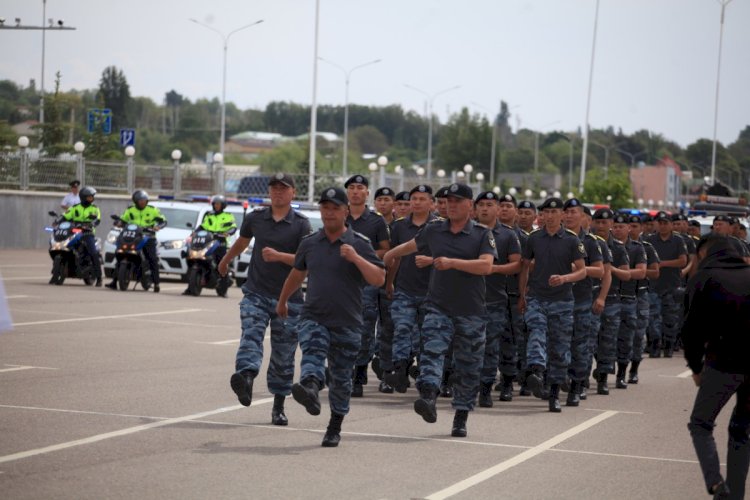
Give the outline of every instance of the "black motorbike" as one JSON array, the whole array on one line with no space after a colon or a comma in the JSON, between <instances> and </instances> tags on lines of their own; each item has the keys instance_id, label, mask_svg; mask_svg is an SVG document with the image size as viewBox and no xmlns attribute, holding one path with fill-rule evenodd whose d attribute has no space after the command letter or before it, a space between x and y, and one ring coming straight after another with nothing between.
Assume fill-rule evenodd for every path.
<instances>
[{"instance_id":1,"label":"black motorbike","mask_svg":"<svg viewBox=\"0 0 750 500\"><path fill-rule=\"evenodd\" d=\"M90 223L76 222L64 220L55 211L49 211L49 215L56 218L51 227L46 227L45 230L52 233L49 243L49 254L53 261L52 274L49 284L62 285L67 278L73 278L82 279L86 285L92 285L96 282L95 267L98 263L94 263L86 251L82 241L84 235L93 231L93 221ZM100 241L97 237L96 242L97 254L101 251Z\"/></svg>"},{"instance_id":2,"label":"black motorbike","mask_svg":"<svg viewBox=\"0 0 750 500\"><path fill-rule=\"evenodd\" d=\"M133 290L139 282L144 290L148 290L153 283L149 266L143 250L150 239L155 238L155 230L148 228L143 228L135 224L126 222L116 215L110 215L121 230L116 242L115 256L116 262L113 277L121 291L126 291L130 283L134 282Z\"/></svg>"},{"instance_id":3,"label":"black motorbike","mask_svg":"<svg viewBox=\"0 0 750 500\"><path fill-rule=\"evenodd\" d=\"M213 233L204 229L198 228L189 236L187 247L183 254L187 261L188 269L188 290L191 295L199 296L203 288L215 289L217 295L224 296L231 285L231 276L221 277L218 271L218 266L214 254L224 243L225 239L232 233ZM227 228L232 225L228 221Z\"/></svg>"}]
</instances>

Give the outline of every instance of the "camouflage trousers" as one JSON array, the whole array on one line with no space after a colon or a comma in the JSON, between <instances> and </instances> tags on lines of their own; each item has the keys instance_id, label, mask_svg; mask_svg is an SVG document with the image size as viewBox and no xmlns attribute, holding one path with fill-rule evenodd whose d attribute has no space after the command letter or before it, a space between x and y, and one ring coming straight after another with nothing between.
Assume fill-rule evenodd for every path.
<instances>
[{"instance_id":1,"label":"camouflage trousers","mask_svg":"<svg viewBox=\"0 0 750 500\"><path fill-rule=\"evenodd\" d=\"M665 342L675 343L679 332L681 304L675 300L674 293L670 292L655 294L655 299L651 309L651 316L649 321L652 328L651 342L660 343L663 347Z\"/></svg>"},{"instance_id":2,"label":"camouflage trousers","mask_svg":"<svg viewBox=\"0 0 750 500\"><path fill-rule=\"evenodd\" d=\"M619 299L608 296L606 301L605 306L600 318L600 326L597 339L596 354L597 366L595 372L600 373L615 374L615 362L617 355L617 339L621 320L620 317L621 305Z\"/></svg>"},{"instance_id":3,"label":"camouflage trousers","mask_svg":"<svg viewBox=\"0 0 750 500\"><path fill-rule=\"evenodd\" d=\"M636 297L621 297L621 310L620 317L621 319L617 337L617 362L626 364L631 360L635 335L638 327L637 320L637 311L638 305Z\"/></svg>"},{"instance_id":4,"label":"camouflage trousers","mask_svg":"<svg viewBox=\"0 0 750 500\"><path fill-rule=\"evenodd\" d=\"M526 355L528 338L526 327L523 315L518 308L518 294L509 294L509 309L510 327L516 343L517 361L517 372L521 377L525 378L524 372L527 368Z\"/></svg>"},{"instance_id":5,"label":"camouflage trousers","mask_svg":"<svg viewBox=\"0 0 750 500\"><path fill-rule=\"evenodd\" d=\"M487 304L487 314L486 337L483 367L481 373L481 383L490 384L495 382L498 367L504 376L513 377L517 376L517 356L516 347L510 323L508 300Z\"/></svg>"},{"instance_id":6,"label":"camouflage trousers","mask_svg":"<svg viewBox=\"0 0 750 500\"><path fill-rule=\"evenodd\" d=\"M593 354L592 345L595 343L591 340L596 338L596 331L592 329L593 322L592 299L580 301L574 303L573 317L573 331L571 341L571 360L568 372L572 380L579 382L583 382L589 375L589 368Z\"/></svg>"},{"instance_id":7,"label":"camouflage trousers","mask_svg":"<svg viewBox=\"0 0 750 500\"><path fill-rule=\"evenodd\" d=\"M573 300L548 300L528 296L526 310L524 317L528 331L527 362L529 367L534 366L548 367L548 379L551 384L560 384L565 381L571 358L571 339L573 331L573 314L574 304Z\"/></svg>"},{"instance_id":8,"label":"camouflage trousers","mask_svg":"<svg viewBox=\"0 0 750 500\"><path fill-rule=\"evenodd\" d=\"M392 300L388 299L384 289L379 289L378 306L379 314L377 326L376 351L380 359L380 366L383 371L393 371L393 362L392 353L394 333L394 325L391 312L392 304Z\"/></svg>"},{"instance_id":9,"label":"camouflage trousers","mask_svg":"<svg viewBox=\"0 0 750 500\"><path fill-rule=\"evenodd\" d=\"M449 347L453 343L453 372L454 378L452 407L458 410L472 410L479 392L480 374L484 358L485 340L485 318L479 315L461 316L449 316L435 307L428 304L425 308L425 315L422 331L424 343L419 361L420 371L417 381L417 389L429 387L440 388L443 372L443 367Z\"/></svg>"},{"instance_id":10,"label":"camouflage trousers","mask_svg":"<svg viewBox=\"0 0 750 500\"><path fill-rule=\"evenodd\" d=\"M284 321L275 312L277 300L258 293L246 291L240 303L240 310L242 334L236 357L235 370L239 372L247 370L257 375L262 364L264 347L263 346L266 329L270 322L271 335L270 340L271 354L267 372L267 385L270 392L275 395L290 395L293 380L295 360L295 352L298 344L297 329L298 318L302 308L302 303L288 303L289 316Z\"/></svg>"},{"instance_id":11,"label":"camouflage trousers","mask_svg":"<svg viewBox=\"0 0 750 500\"><path fill-rule=\"evenodd\" d=\"M394 363L401 362L406 362L413 357L418 358L421 350L421 330L424 318L422 307L425 297L412 296L398 290L394 294L390 310L393 327L392 359Z\"/></svg>"},{"instance_id":12,"label":"camouflage trousers","mask_svg":"<svg viewBox=\"0 0 750 500\"><path fill-rule=\"evenodd\" d=\"M330 376L328 383L329 393L329 403L332 411L342 415L348 414L352 387L352 368L360 348L360 328L348 327L327 327L307 318L299 320L299 337L302 354L300 380L314 379L321 390L324 386L326 365L326 360Z\"/></svg>"},{"instance_id":13,"label":"camouflage trousers","mask_svg":"<svg viewBox=\"0 0 750 500\"><path fill-rule=\"evenodd\" d=\"M379 288L367 285L362 289L362 303L363 309L362 314L363 320L363 324L360 329L361 339L361 345L357 355L355 365L359 366L363 366L368 364L375 352L376 344L375 330L378 317L378 302Z\"/></svg>"},{"instance_id":14,"label":"camouflage trousers","mask_svg":"<svg viewBox=\"0 0 750 500\"><path fill-rule=\"evenodd\" d=\"M636 310L637 314L637 328L633 340L633 347L631 355L631 361L641 361L643 356L645 337L649 322L650 312L650 305L648 296L648 292L643 292L637 296L637 306Z\"/></svg>"}]
</instances>

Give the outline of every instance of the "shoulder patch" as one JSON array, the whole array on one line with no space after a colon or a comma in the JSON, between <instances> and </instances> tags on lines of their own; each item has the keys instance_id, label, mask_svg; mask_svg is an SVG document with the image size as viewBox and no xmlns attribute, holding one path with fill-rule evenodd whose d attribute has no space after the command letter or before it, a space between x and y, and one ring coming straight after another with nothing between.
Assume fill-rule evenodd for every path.
<instances>
[{"instance_id":1,"label":"shoulder patch","mask_svg":"<svg viewBox=\"0 0 750 500\"><path fill-rule=\"evenodd\" d=\"M303 240L315 235L319 232L318 231L314 231L308 234L303 236L302 239Z\"/></svg>"},{"instance_id":2,"label":"shoulder patch","mask_svg":"<svg viewBox=\"0 0 750 500\"><path fill-rule=\"evenodd\" d=\"M525 233L529 235L539 232L540 230L541 232L541 228L537 228L533 230L530 232ZM521 230L525 232L523 229Z\"/></svg>"},{"instance_id":3,"label":"shoulder patch","mask_svg":"<svg viewBox=\"0 0 750 500\"><path fill-rule=\"evenodd\" d=\"M394 222L397 221L405 220L405 217L398 217L400 218L396 218Z\"/></svg>"},{"instance_id":4,"label":"shoulder patch","mask_svg":"<svg viewBox=\"0 0 750 500\"><path fill-rule=\"evenodd\" d=\"M355 236L360 238L368 242L369 243L371 242L370 238L365 235L355 231L353 231L353 233Z\"/></svg>"},{"instance_id":5,"label":"shoulder patch","mask_svg":"<svg viewBox=\"0 0 750 500\"><path fill-rule=\"evenodd\" d=\"M441 223L445 221L447 219L440 218L442 217L438 217L430 221L428 221L428 224Z\"/></svg>"},{"instance_id":6,"label":"shoulder patch","mask_svg":"<svg viewBox=\"0 0 750 500\"><path fill-rule=\"evenodd\" d=\"M500 223L501 226L512 230L513 228L513 227L504 223Z\"/></svg>"},{"instance_id":7,"label":"shoulder patch","mask_svg":"<svg viewBox=\"0 0 750 500\"><path fill-rule=\"evenodd\" d=\"M475 226L477 226L484 229L490 229L486 225L476 221L474 221Z\"/></svg>"},{"instance_id":8,"label":"shoulder patch","mask_svg":"<svg viewBox=\"0 0 750 500\"><path fill-rule=\"evenodd\" d=\"M591 233L588 234L591 234L596 240L601 241L606 241L601 237L595 234Z\"/></svg>"},{"instance_id":9,"label":"shoulder patch","mask_svg":"<svg viewBox=\"0 0 750 500\"><path fill-rule=\"evenodd\" d=\"M566 228L565 231L570 234L574 236L578 237L578 234L571 230Z\"/></svg>"}]
</instances>

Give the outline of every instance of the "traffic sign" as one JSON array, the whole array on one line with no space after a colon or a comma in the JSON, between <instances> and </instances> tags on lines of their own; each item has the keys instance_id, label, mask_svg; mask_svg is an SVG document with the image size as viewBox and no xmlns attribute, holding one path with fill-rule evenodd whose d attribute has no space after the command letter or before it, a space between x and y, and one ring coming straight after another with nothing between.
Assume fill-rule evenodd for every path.
<instances>
[{"instance_id":1,"label":"traffic sign","mask_svg":"<svg viewBox=\"0 0 750 500\"><path fill-rule=\"evenodd\" d=\"M136 133L135 129L127 128L120 128L120 146L122 147L131 146L135 146L135 139Z\"/></svg>"},{"instance_id":2,"label":"traffic sign","mask_svg":"<svg viewBox=\"0 0 750 500\"><path fill-rule=\"evenodd\" d=\"M105 134L110 134L112 127L112 113L110 108L93 108L88 111L87 118L87 129L88 133L94 133L98 128Z\"/></svg>"},{"instance_id":3,"label":"traffic sign","mask_svg":"<svg viewBox=\"0 0 750 500\"><path fill-rule=\"evenodd\" d=\"M111 134L112 128L112 116L111 109L105 108L100 111L102 118L102 127L103 133L107 135Z\"/></svg>"}]
</instances>

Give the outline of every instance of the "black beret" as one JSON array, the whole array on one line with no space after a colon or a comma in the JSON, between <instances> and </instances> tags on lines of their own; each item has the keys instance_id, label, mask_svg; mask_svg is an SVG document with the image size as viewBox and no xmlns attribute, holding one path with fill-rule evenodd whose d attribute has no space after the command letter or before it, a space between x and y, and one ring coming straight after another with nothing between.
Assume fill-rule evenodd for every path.
<instances>
[{"instance_id":1,"label":"black beret","mask_svg":"<svg viewBox=\"0 0 750 500\"><path fill-rule=\"evenodd\" d=\"M546 199L539 208L539 210L544 210L549 208L552 209L563 209L563 203L561 199L556 197L552 197Z\"/></svg>"},{"instance_id":2,"label":"black beret","mask_svg":"<svg viewBox=\"0 0 750 500\"><path fill-rule=\"evenodd\" d=\"M595 220L605 220L614 218L614 213L611 209L607 208L600 208L595 211L592 217Z\"/></svg>"},{"instance_id":3,"label":"black beret","mask_svg":"<svg viewBox=\"0 0 750 500\"><path fill-rule=\"evenodd\" d=\"M694 220L689 220L688 223L689 226L697 227L701 228L699 227L701 226L699 221L692 219Z\"/></svg>"},{"instance_id":4,"label":"black beret","mask_svg":"<svg viewBox=\"0 0 750 500\"><path fill-rule=\"evenodd\" d=\"M649 222L653 222L654 220L654 218L649 214L644 214L641 219L643 223Z\"/></svg>"},{"instance_id":5,"label":"black beret","mask_svg":"<svg viewBox=\"0 0 750 500\"><path fill-rule=\"evenodd\" d=\"M437 198L447 198L448 186L447 186L439 188L435 194L436 199Z\"/></svg>"},{"instance_id":6,"label":"black beret","mask_svg":"<svg viewBox=\"0 0 750 500\"><path fill-rule=\"evenodd\" d=\"M621 214L616 214L614 218L613 219L615 223L621 224L625 224L629 223L629 216L626 214L619 213Z\"/></svg>"},{"instance_id":7,"label":"black beret","mask_svg":"<svg viewBox=\"0 0 750 500\"><path fill-rule=\"evenodd\" d=\"M588 206L584 205L583 206L583 210L586 215L590 217L592 216L592 214L591 210Z\"/></svg>"},{"instance_id":8,"label":"black beret","mask_svg":"<svg viewBox=\"0 0 750 500\"><path fill-rule=\"evenodd\" d=\"M570 198L564 202L563 207L564 210L571 207L582 207L583 205L579 199L575 198Z\"/></svg>"},{"instance_id":9,"label":"black beret","mask_svg":"<svg viewBox=\"0 0 750 500\"><path fill-rule=\"evenodd\" d=\"M464 199L473 200L473 193L472 189L468 185L459 183L453 183L447 188L446 197L454 197Z\"/></svg>"},{"instance_id":10,"label":"black beret","mask_svg":"<svg viewBox=\"0 0 750 500\"><path fill-rule=\"evenodd\" d=\"M497 194L496 194L492 191L484 191L479 194L475 200L475 204L482 200L488 200L497 202L499 199Z\"/></svg>"},{"instance_id":11,"label":"black beret","mask_svg":"<svg viewBox=\"0 0 750 500\"><path fill-rule=\"evenodd\" d=\"M731 216L727 215L716 215L713 220L716 221L722 221L731 224L733 223L733 219Z\"/></svg>"},{"instance_id":12,"label":"black beret","mask_svg":"<svg viewBox=\"0 0 750 500\"><path fill-rule=\"evenodd\" d=\"M406 191L402 191L398 193L397 193L395 197L395 201L409 201L410 199L410 193Z\"/></svg>"},{"instance_id":13,"label":"black beret","mask_svg":"<svg viewBox=\"0 0 750 500\"><path fill-rule=\"evenodd\" d=\"M367 187L369 187L369 181L367 177L362 175L357 174L352 176L345 182L344 186L345 188L352 183L361 184Z\"/></svg>"},{"instance_id":14,"label":"black beret","mask_svg":"<svg viewBox=\"0 0 750 500\"><path fill-rule=\"evenodd\" d=\"M423 184L419 184L411 189L409 192L409 195L419 192L422 193L432 194L432 188L428 185Z\"/></svg>"},{"instance_id":15,"label":"black beret","mask_svg":"<svg viewBox=\"0 0 750 500\"><path fill-rule=\"evenodd\" d=\"M388 196L393 197L395 196L395 192L390 188L386 187L382 187L377 189L374 195L375 199L381 196Z\"/></svg>"},{"instance_id":16,"label":"black beret","mask_svg":"<svg viewBox=\"0 0 750 500\"><path fill-rule=\"evenodd\" d=\"M654 220L658 222L659 221L669 221L673 220L671 219L670 215L663 211L659 211L654 217Z\"/></svg>"},{"instance_id":17,"label":"black beret","mask_svg":"<svg viewBox=\"0 0 750 500\"><path fill-rule=\"evenodd\" d=\"M685 221L688 219L687 218L684 214L676 213L671 215L671 220L674 221Z\"/></svg>"},{"instance_id":18,"label":"black beret","mask_svg":"<svg viewBox=\"0 0 750 500\"><path fill-rule=\"evenodd\" d=\"M342 189L338 187L331 187L323 190L320 198L319 203L322 203L328 201L332 202L338 205L347 205L349 201L346 192Z\"/></svg>"},{"instance_id":19,"label":"black beret","mask_svg":"<svg viewBox=\"0 0 750 500\"><path fill-rule=\"evenodd\" d=\"M499 202L505 202L512 203L515 207L517 203L515 197L511 194L507 193L498 197Z\"/></svg>"},{"instance_id":20,"label":"black beret","mask_svg":"<svg viewBox=\"0 0 750 500\"><path fill-rule=\"evenodd\" d=\"M524 200L520 202L519 201L517 208L520 209L529 209L536 210L536 207L534 203L528 200Z\"/></svg>"},{"instance_id":21,"label":"black beret","mask_svg":"<svg viewBox=\"0 0 750 500\"><path fill-rule=\"evenodd\" d=\"M629 223L636 223L641 224L642 222L642 220L640 216L636 215L630 215L629 219Z\"/></svg>"}]
</instances>

